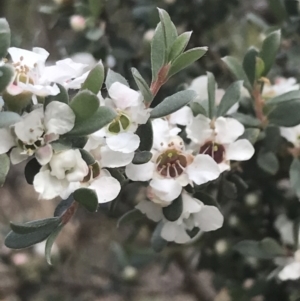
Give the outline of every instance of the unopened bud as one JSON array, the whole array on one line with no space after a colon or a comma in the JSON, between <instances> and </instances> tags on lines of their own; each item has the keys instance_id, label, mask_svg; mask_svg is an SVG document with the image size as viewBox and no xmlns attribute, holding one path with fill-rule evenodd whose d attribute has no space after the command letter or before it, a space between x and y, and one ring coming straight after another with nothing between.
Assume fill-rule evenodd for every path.
<instances>
[{"instance_id":1,"label":"unopened bud","mask_svg":"<svg viewBox=\"0 0 300 301\"><path fill-rule=\"evenodd\" d=\"M70 19L70 25L73 30L77 32L79 32L83 31L86 27L86 19L83 17L79 15L73 15Z\"/></svg>"},{"instance_id":2,"label":"unopened bud","mask_svg":"<svg viewBox=\"0 0 300 301\"><path fill-rule=\"evenodd\" d=\"M215 244L215 248L216 252L220 255L223 255L228 249L228 242L226 240L222 239L218 240Z\"/></svg>"},{"instance_id":3,"label":"unopened bud","mask_svg":"<svg viewBox=\"0 0 300 301\"><path fill-rule=\"evenodd\" d=\"M258 198L257 194L253 193L250 193L245 196L245 201L246 205L250 207L254 207L258 204L259 200L259 196Z\"/></svg>"},{"instance_id":4,"label":"unopened bud","mask_svg":"<svg viewBox=\"0 0 300 301\"><path fill-rule=\"evenodd\" d=\"M146 42L150 43L152 41L155 31L154 29L149 29L149 30L145 32L144 37L143 37Z\"/></svg>"},{"instance_id":5,"label":"unopened bud","mask_svg":"<svg viewBox=\"0 0 300 301\"><path fill-rule=\"evenodd\" d=\"M122 274L123 279L127 281L131 281L136 279L137 273L137 269L135 267L131 266L126 266L123 271Z\"/></svg>"}]
</instances>

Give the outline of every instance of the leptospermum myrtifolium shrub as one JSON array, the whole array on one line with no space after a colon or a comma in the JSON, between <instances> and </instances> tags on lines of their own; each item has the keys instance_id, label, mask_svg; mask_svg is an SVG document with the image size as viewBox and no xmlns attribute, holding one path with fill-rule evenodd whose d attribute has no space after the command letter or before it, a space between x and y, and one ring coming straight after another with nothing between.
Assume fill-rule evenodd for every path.
<instances>
[{"instance_id":1,"label":"leptospermum myrtifolium shrub","mask_svg":"<svg viewBox=\"0 0 300 301\"><path fill-rule=\"evenodd\" d=\"M67 59L61 60L50 66L46 62L49 52L40 48L35 48L31 51L10 47L10 29L5 19L0 20L0 55L3 59L0 68L0 90L3 100L0 116L0 184L3 185L11 163L16 164L26 160L25 175L28 184L32 184L40 200L49 200L58 197L62 199L52 217L23 224L11 223L11 231L4 240L7 247L15 249L25 248L46 240L46 259L51 264L51 248L58 234L81 206L91 212L102 210L104 203L114 204L124 189L135 183L144 189L144 197L136 206L122 216L118 223L119 227L148 218L156 224L151 241L154 250L159 251L171 244L196 243L203 233L220 229L235 204L236 195L247 191L248 185L260 180L257 174L263 179L277 176L282 164L288 164L290 182L296 194L300 197L300 95L299 86L292 80L279 79L273 87L267 77L280 45L281 31L270 32L266 37L260 50L252 48L246 53L242 62L232 57L222 59L236 79L225 91L218 89L213 73L196 78L188 88L170 95L153 108L152 103L160 89L170 78L205 55L207 47L200 47L186 50L192 32L186 32L179 35L167 12L159 8L160 21L156 28L151 45L152 82L148 84L136 68L131 71L139 91L131 88L123 76L109 69L105 71L101 60L92 70L88 70L86 65ZM270 236L259 241L245 240L236 243L235 250L243 255L266 259L281 259L281 265L275 274L283 280L300 278L300 265L298 245L298 222L291 226L294 230L294 239L283 246Z\"/></svg>"}]
</instances>

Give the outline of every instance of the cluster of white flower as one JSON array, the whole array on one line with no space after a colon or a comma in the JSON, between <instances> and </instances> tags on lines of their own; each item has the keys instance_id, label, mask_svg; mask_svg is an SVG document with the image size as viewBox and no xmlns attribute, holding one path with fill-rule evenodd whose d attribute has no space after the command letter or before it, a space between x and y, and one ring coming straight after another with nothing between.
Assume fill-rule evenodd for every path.
<instances>
[{"instance_id":1,"label":"cluster of white flower","mask_svg":"<svg viewBox=\"0 0 300 301\"><path fill-rule=\"evenodd\" d=\"M161 235L165 240L184 243L190 240L188 232L196 227L203 231L209 231L221 228L224 218L217 207L204 205L201 201L194 198L185 190L186 186L200 185L217 179L222 172L230 168L230 160L241 161L250 159L254 153L254 148L247 139L237 139L244 133L244 126L234 118L220 117L211 120L201 114L194 117L189 105L184 107L170 115L163 118L151 119L153 131L153 146L151 150L152 158L145 164L136 164L132 162L140 143L140 138L136 133L138 126L148 122L151 110L144 102L141 93L130 88L123 82L113 82L107 89L107 97L103 98L100 91L98 95L99 105L109 107L115 112L117 117L106 126L91 134L83 150L91 154L96 160L91 166L86 163L79 149L65 148L55 148L55 142L74 128L76 115L68 104L55 100L46 105L38 104L38 98L50 95L54 96L60 93L59 84L66 89L79 89L89 74L84 64L76 63L69 59L58 61L54 66L45 66L45 62L49 54L44 49L36 48L31 51L14 48L9 48L14 68L14 77L3 95L4 101L19 94L30 98L35 105L31 111L23 114L18 121L8 127L0 129L0 154L10 152L11 163L16 164L34 155L41 167L33 181L34 188L39 194L40 199L51 199L58 196L66 198L77 189L83 187L92 189L96 192L99 203L109 202L117 197L122 187L106 168L125 167L125 175L132 181L150 181L147 190L147 200L141 202L135 207L155 221L162 221L163 225ZM175 202L181 202L182 211L176 219L167 217L165 210ZM185 142L179 135L184 127L189 143ZM203 87L197 94L205 95L207 87Z\"/></svg>"}]
</instances>

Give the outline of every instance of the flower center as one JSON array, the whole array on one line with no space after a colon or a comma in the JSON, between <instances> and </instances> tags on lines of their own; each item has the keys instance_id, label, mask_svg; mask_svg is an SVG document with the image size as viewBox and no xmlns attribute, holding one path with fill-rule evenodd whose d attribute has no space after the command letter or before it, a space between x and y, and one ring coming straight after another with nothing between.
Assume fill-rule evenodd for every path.
<instances>
[{"instance_id":1,"label":"flower center","mask_svg":"<svg viewBox=\"0 0 300 301\"><path fill-rule=\"evenodd\" d=\"M22 63L23 59L23 57L21 57L20 60L21 61L14 64L13 65L15 69L16 74L14 82L15 86L16 85L20 82L27 84L30 83L30 84L34 84L34 80L29 76L30 70L31 72L30 68Z\"/></svg>"},{"instance_id":2,"label":"flower center","mask_svg":"<svg viewBox=\"0 0 300 301\"><path fill-rule=\"evenodd\" d=\"M130 125L130 120L128 116L123 113L121 113L109 124L108 128L109 132L114 133L112 134L117 134L128 129Z\"/></svg>"},{"instance_id":3,"label":"flower center","mask_svg":"<svg viewBox=\"0 0 300 301\"><path fill-rule=\"evenodd\" d=\"M96 178L100 175L101 169L101 168L98 162L95 162L94 164L87 166L89 167L89 171L87 175L86 175L82 181L82 183L87 183L92 180Z\"/></svg>"},{"instance_id":4,"label":"flower center","mask_svg":"<svg viewBox=\"0 0 300 301\"><path fill-rule=\"evenodd\" d=\"M224 146L220 144L218 144L212 141L210 141L206 143L200 148L199 154L206 154L210 156L214 159L216 163L220 164L224 160L225 150Z\"/></svg>"},{"instance_id":5,"label":"flower center","mask_svg":"<svg viewBox=\"0 0 300 301\"><path fill-rule=\"evenodd\" d=\"M163 153L158 156L156 163L156 168L158 173L162 176L170 178L175 178L181 175L184 171L188 164L187 159L185 155L179 151L175 149L169 149Z\"/></svg>"}]
</instances>

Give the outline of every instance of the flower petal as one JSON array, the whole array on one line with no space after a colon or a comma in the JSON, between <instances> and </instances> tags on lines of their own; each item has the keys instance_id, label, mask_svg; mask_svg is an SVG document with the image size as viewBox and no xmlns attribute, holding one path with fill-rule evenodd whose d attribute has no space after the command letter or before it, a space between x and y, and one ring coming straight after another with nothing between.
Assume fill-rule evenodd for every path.
<instances>
[{"instance_id":1,"label":"flower petal","mask_svg":"<svg viewBox=\"0 0 300 301\"><path fill-rule=\"evenodd\" d=\"M11 162L13 165L18 164L23 161L27 159L28 157L28 155L26 154L22 154L22 149L21 149L17 147L16 147L12 149L10 153L10 158Z\"/></svg>"},{"instance_id":2,"label":"flower petal","mask_svg":"<svg viewBox=\"0 0 300 301\"><path fill-rule=\"evenodd\" d=\"M56 101L52 101L46 106L44 121L46 129L46 134L48 134L52 133L61 135L66 133L70 131L74 126L75 122L75 115L73 111L67 104Z\"/></svg>"},{"instance_id":3,"label":"flower petal","mask_svg":"<svg viewBox=\"0 0 300 301\"><path fill-rule=\"evenodd\" d=\"M193 119L193 114L191 109L187 106L184 107L175 112L170 115L169 122L172 124L178 124L184 126L185 126L191 123Z\"/></svg>"},{"instance_id":4,"label":"flower petal","mask_svg":"<svg viewBox=\"0 0 300 301\"><path fill-rule=\"evenodd\" d=\"M18 85L22 90L27 91L28 91L38 96L44 97L50 95L56 95L61 92L60 91L57 85L50 86L50 85L45 86L43 85L33 85L29 83L27 84L21 82L20 81Z\"/></svg>"},{"instance_id":5,"label":"flower petal","mask_svg":"<svg viewBox=\"0 0 300 301\"><path fill-rule=\"evenodd\" d=\"M126 174L129 179L133 181L147 181L151 179L152 178L155 166L155 165L153 162L149 161L148 163L136 165L132 163L126 166L125 171Z\"/></svg>"},{"instance_id":6,"label":"flower petal","mask_svg":"<svg viewBox=\"0 0 300 301\"><path fill-rule=\"evenodd\" d=\"M213 231L218 229L223 226L224 218L223 216L217 207L204 205L200 211L200 212L194 214L195 226L198 226L201 230L206 232L209 231Z\"/></svg>"},{"instance_id":7,"label":"flower petal","mask_svg":"<svg viewBox=\"0 0 300 301\"><path fill-rule=\"evenodd\" d=\"M133 159L134 155L134 152L128 153L127 153L112 151L109 147L105 146L100 148L101 166L105 167L109 167L113 168L118 167L125 166L131 163Z\"/></svg>"},{"instance_id":8,"label":"flower petal","mask_svg":"<svg viewBox=\"0 0 300 301\"><path fill-rule=\"evenodd\" d=\"M252 144L246 139L240 139L228 145L225 150L225 155L227 160L233 160L240 161L249 160L254 154L255 150Z\"/></svg>"},{"instance_id":9,"label":"flower petal","mask_svg":"<svg viewBox=\"0 0 300 301\"><path fill-rule=\"evenodd\" d=\"M220 174L220 170L216 162L209 156L200 154L195 157L193 163L188 166L186 170L187 173L190 179L198 185L200 185L218 178Z\"/></svg>"},{"instance_id":10,"label":"flower petal","mask_svg":"<svg viewBox=\"0 0 300 301\"><path fill-rule=\"evenodd\" d=\"M161 237L166 240L169 241L173 241L177 243L182 244L189 242L191 239L186 232L183 225L182 224L180 225L175 222L168 222L164 223L161 233Z\"/></svg>"},{"instance_id":11,"label":"flower petal","mask_svg":"<svg viewBox=\"0 0 300 301\"><path fill-rule=\"evenodd\" d=\"M299 278L300 278L300 262L292 262L284 267L280 272L278 275L279 279L283 280L281 281L291 280L295 280Z\"/></svg>"},{"instance_id":12,"label":"flower petal","mask_svg":"<svg viewBox=\"0 0 300 301\"><path fill-rule=\"evenodd\" d=\"M284 127L280 127L280 131L281 135L282 136L288 141L292 143L294 146L299 147L300 145L300 138L299 140L300 132L300 125L297 125L297 126L289 128Z\"/></svg>"},{"instance_id":13,"label":"flower petal","mask_svg":"<svg viewBox=\"0 0 300 301\"><path fill-rule=\"evenodd\" d=\"M135 207L148 217L150 219L156 222L159 222L163 217L162 211L162 207L150 201L142 200L144 201L139 202Z\"/></svg>"},{"instance_id":14,"label":"flower petal","mask_svg":"<svg viewBox=\"0 0 300 301\"><path fill-rule=\"evenodd\" d=\"M217 134L216 137L216 142L223 144L231 143L233 142L244 133L244 127L240 122L233 118L228 118L220 117L216 119L215 124L215 130Z\"/></svg>"},{"instance_id":15,"label":"flower petal","mask_svg":"<svg viewBox=\"0 0 300 301\"><path fill-rule=\"evenodd\" d=\"M1 128L0 131L0 142L1 140L0 147L0 154L2 154L7 153L14 145L15 147L15 141L13 136L10 131L10 129L5 128Z\"/></svg>"},{"instance_id":16,"label":"flower petal","mask_svg":"<svg viewBox=\"0 0 300 301\"><path fill-rule=\"evenodd\" d=\"M121 187L120 183L116 179L111 176L100 176L99 178L95 179L92 183L89 188L93 189L96 191L99 203L104 203L109 202L115 199L118 195L121 189Z\"/></svg>"},{"instance_id":17,"label":"flower petal","mask_svg":"<svg viewBox=\"0 0 300 301\"><path fill-rule=\"evenodd\" d=\"M49 163L52 157L53 152L52 148L50 144L48 144L40 148L35 152L35 156L40 165L45 165Z\"/></svg>"},{"instance_id":18,"label":"flower petal","mask_svg":"<svg viewBox=\"0 0 300 301\"><path fill-rule=\"evenodd\" d=\"M124 109L130 107L139 105L141 102L141 98L140 93L130 88L125 85L118 82L114 82L111 86L108 91L109 95L113 100L117 108Z\"/></svg>"},{"instance_id":19,"label":"flower petal","mask_svg":"<svg viewBox=\"0 0 300 301\"><path fill-rule=\"evenodd\" d=\"M120 133L120 134L109 137L105 140L109 148L114 151L117 151L125 153L130 153L135 151L139 146L140 142L140 137L133 133Z\"/></svg>"},{"instance_id":20,"label":"flower petal","mask_svg":"<svg viewBox=\"0 0 300 301\"><path fill-rule=\"evenodd\" d=\"M182 188L182 187L176 180L172 179L154 179L150 182L150 186L152 187L154 194L158 196L158 198L164 201L170 202L174 200L181 194Z\"/></svg>"}]
</instances>

